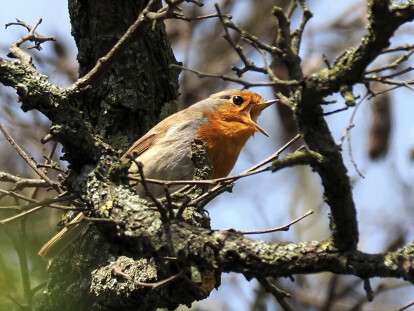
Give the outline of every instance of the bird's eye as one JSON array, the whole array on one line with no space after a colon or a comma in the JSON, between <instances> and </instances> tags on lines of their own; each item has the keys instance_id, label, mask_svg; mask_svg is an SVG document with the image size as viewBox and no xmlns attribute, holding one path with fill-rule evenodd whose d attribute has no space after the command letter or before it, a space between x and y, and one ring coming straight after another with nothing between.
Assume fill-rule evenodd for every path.
<instances>
[{"instance_id":1,"label":"bird's eye","mask_svg":"<svg viewBox=\"0 0 414 311\"><path fill-rule=\"evenodd\" d=\"M244 101L243 97L239 96L233 96L232 100L235 105L240 106Z\"/></svg>"}]
</instances>

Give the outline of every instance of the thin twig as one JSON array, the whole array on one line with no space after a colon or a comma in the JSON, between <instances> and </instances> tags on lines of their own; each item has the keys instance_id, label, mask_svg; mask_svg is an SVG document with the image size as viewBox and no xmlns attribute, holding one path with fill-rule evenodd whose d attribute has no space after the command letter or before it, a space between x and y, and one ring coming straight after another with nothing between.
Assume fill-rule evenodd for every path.
<instances>
[{"instance_id":1,"label":"thin twig","mask_svg":"<svg viewBox=\"0 0 414 311\"><path fill-rule=\"evenodd\" d=\"M146 183L154 184L166 186L181 185L216 185L220 184L224 182L230 181L232 182L244 177L252 176L253 175L258 174L271 169L270 167L267 167L262 170L258 171L245 172L234 176L229 176L220 178L204 180L163 180L157 179L145 178ZM130 176L129 179L136 181L143 182L142 177L138 177Z\"/></svg>"},{"instance_id":2,"label":"thin twig","mask_svg":"<svg viewBox=\"0 0 414 311\"><path fill-rule=\"evenodd\" d=\"M333 110L333 111L326 112L322 114L323 116L327 116L335 114L341 112L348 110L351 106L348 106L341 108Z\"/></svg>"},{"instance_id":3,"label":"thin twig","mask_svg":"<svg viewBox=\"0 0 414 311\"><path fill-rule=\"evenodd\" d=\"M184 17L179 15L173 10L185 1L189 2L188 0L180 0L170 1L156 12L150 11L156 0L150 0L145 7L140 13L135 21L127 30L113 47L104 56L100 57L93 68L85 75L77 80L73 85L68 88L68 91L75 92L85 88L93 84L109 66L141 28L142 25L147 22L152 22L161 21L170 18L179 18L184 19ZM196 3L195 1L191 1L191 2Z\"/></svg>"},{"instance_id":4,"label":"thin twig","mask_svg":"<svg viewBox=\"0 0 414 311\"><path fill-rule=\"evenodd\" d=\"M164 189L165 197L167 202L167 206L169 211L172 211L173 207L171 195L168 185L164 185Z\"/></svg>"},{"instance_id":5,"label":"thin twig","mask_svg":"<svg viewBox=\"0 0 414 311\"><path fill-rule=\"evenodd\" d=\"M373 301L374 297L374 293L371 286L370 280L368 278L363 280L363 287L366 293L366 297L369 302Z\"/></svg>"},{"instance_id":6,"label":"thin twig","mask_svg":"<svg viewBox=\"0 0 414 311\"><path fill-rule=\"evenodd\" d=\"M289 18L287 19L291 19L297 7L297 0L291 0L289 5L286 11L286 16Z\"/></svg>"},{"instance_id":7,"label":"thin twig","mask_svg":"<svg viewBox=\"0 0 414 311\"><path fill-rule=\"evenodd\" d=\"M146 196L148 196L151 200L157 207L159 210L160 211L164 211L164 207L155 197L149 189L143 170L143 164L140 162L134 160L135 164L137 165L140 176L140 180L145 192Z\"/></svg>"},{"instance_id":8,"label":"thin twig","mask_svg":"<svg viewBox=\"0 0 414 311\"><path fill-rule=\"evenodd\" d=\"M299 84L297 81L291 82L293 81L286 81L287 83L284 82L280 84L276 82L262 81L256 82L252 82L239 78L221 74L216 74L203 72L185 67L180 65L174 64L170 64L170 68L175 68L187 71L195 74L197 77L202 78L215 78L220 79L224 81L227 81L237 83L244 86L244 88L247 88L261 86L287 85L290 83Z\"/></svg>"},{"instance_id":9,"label":"thin twig","mask_svg":"<svg viewBox=\"0 0 414 311\"><path fill-rule=\"evenodd\" d=\"M281 153L288 149L289 147L301 138L302 138L302 135L301 134L297 134L291 139L287 142L274 153L259 163L251 167L247 170L247 172L254 171L263 166L273 161L279 157Z\"/></svg>"},{"instance_id":10,"label":"thin twig","mask_svg":"<svg viewBox=\"0 0 414 311\"><path fill-rule=\"evenodd\" d=\"M10 48L10 54L18 59L22 62L29 65L32 63L32 59L30 55L19 48L24 42L31 41L35 45L28 47L28 49L34 49L41 50L41 44L48 41L56 41L54 37L48 37L40 35L36 32L37 27L42 23L42 19L40 18L33 28L22 20L16 19L16 22L7 23L5 26L7 28L10 26L20 26L26 28L28 32L28 34L24 36L12 44Z\"/></svg>"},{"instance_id":11,"label":"thin twig","mask_svg":"<svg viewBox=\"0 0 414 311\"><path fill-rule=\"evenodd\" d=\"M63 191L57 183L53 181L41 170L37 167L37 164L29 154L21 147L17 143L4 126L0 123L0 130L3 134L10 144L16 151L25 162L33 169L36 174L40 177L54 189L59 193L62 193Z\"/></svg>"},{"instance_id":12,"label":"thin twig","mask_svg":"<svg viewBox=\"0 0 414 311\"><path fill-rule=\"evenodd\" d=\"M275 152L264 160L257 164L242 172L240 175L246 174L257 171L258 169L271 162L276 160L283 151L285 150L300 138L301 136L298 134ZM188 205L196 205L203 201L215 196L221 193L230 187L231 189L231 182L224 182L210 189L198 197L189 202Z\"/></svg>"},{"instance_id":13,"label":"thin twig","mask_svg":"<svg viewBox=\"0 0 414 311\"><path fill-rule=\"evenodd\" d=\"M297 223L303 219L313 214L314 212L313 210L309 210L308 212L287 224L285 225L273 228L261 230L243 231L236 231L239 233L243 235L263 234L276 232L281 231L288 231L292 225L296 224Z\"/></svg>"},{"instance_id":14,"label":"thin twig","mask_svg":"<svg viewBox=\"0 0 414 311\"><path fill-rule=\"evenodd\" d=\"M397 68L400 64L408 60L410 57L414 52L414 51L410 51L410 52L401 56L391 63L384 66L374 68L366 71L365 74L370 74L377 73L383 71Z\"/></svg>"},{"instance_id":15,"label":"thin twig","mask_svg":"<svg viewBox=\"0 0 414 311\"><path fill-rule=\"evenodd\" d=\"M384 49L381 53L381 54L392 53L402 51L409 51L413 49L414 49L414 45L404 44L406 45L403 45L391 48Z\"/></svg>"},{"instance_id":16,"label":"thin twig","mask_svg":"<svg viewBox=\"0 0 414 311\"><path fill-rule=\"evenodd\" d=\"M257 279L266 291L273 295L273 296L277 301L284 311L291 311L295 310L285 301L285 298L291 297L291 295L285 291L280 289L266 278L262 277L258 277Z\"/></svg>"},{"instance_id":17,"label":"thin twig","mask_svg":"<svg viewBox=\"0 0 414 311\"><path fill-rule=\"evenodd\" d=\"M359 108L362 104L368 97L369 96L369 92L367 92L356 104L354 109L349 120L348 125L346 128L344 133L340 139L341 145L342 146L346 138L348 143L348 148L350 160L355 170L361 178L366 178L363 174L359 169L357 164L354 159L352 150L351 135L351 131L353 127L354 129L354 120L357 112Z\"/></svg>"},{"instance_id":18,"label":"thin twig","mask_svg":"<svg viewBox=\"0 0 414 311\"><path fill-rule=\"evenodd\" d=\"M404 311L408 309L413 306L414 306L414 301L406 305L401 308L400 308L396 311Z\"/></svg>"},{"instance_id":19,"label":"thin twig","mask_svg":"<svg viewBox=\"0 0 414 311\"><path fill-rule=\"evenodd\" d=\"M4 196L8 196L28 202L37 204L40 202L36 200L19 193L13 191L2 189L0 189L0 194L2 194ZM79 208L74 208L67 206L54 204L50 204L49 207L57 209L66 210L79 210Z\"/></svg>"},{"instance_id":20,"label":"thin twig","mask_svg":"<svg viewBox=\"0 0 414 311\"><path fill-rule=\"evenodd\" d=\"M27 205L28 210L26 210L18 214L0 221L0 224L3 225L10 222L15 220L33 213L51 204L52 203L61 202L70 200L70 198L60 197L57 198L47 199L43 201Z\"/></svg>"},{"instance_id":21,"label":"thin twig","mask_svg":"<svg viewBox=\"0 0 414 311\"><path fill-rule=\"evenodd\" d=\"M140 177L140 182L144 189L145 194L154 204L157 208L159 212L164 223L168 223L168 216L165 208L162 203L158 200L150 190L148 186L147 180L144 174L143 168L143 164L135 159L133 155L128 158L137 166Z\"/></svg>"},{"instance_id":22,"label":"thin twig","mask_svg":"<svg viewBox=\"0 0 414 311\"><path fill-rule=\"evenodd\" d=\"M241 69L233 66L233 69L236 73L238 77L242 76L245 72L250 71L254 71L264 73L266 73L266 69L261 67L256 66L244 53L242 47L236 43L234 41L231 37L227 26L226 25L226 20L230 18L224 16L221 12L219 5L216 2L215 7L216 11L221 23L222 23L225 34L224 33L224 38L236 52L243 63L245 67Z\"/></svg>"},{"instance_id":23,"label":"thin twig","mask_svg":"<svg viewBox=\"0 0 414 311\"><path fill-rule=\"evenodd\" d=\"M37 164L37 167L40 168L52 169L61 173L67 174L68 173L67 170L61 168L56 162L51 162L53 163L45 164L46 163L42 164L41 163Z\"/></svg>"},{"instance_id":24,"label":"thin twig","mask_svg":"<svg viewBox=\"0 0 414 311\"><path fill-rule=\"evenodd\" d=\"M25 178L10 174L10 173L0 171L0 181L3 182L12 183L14 184L13 189L14 190L19 190L24 188L43 187L50 187L50 186L45 180L41 179L37 179Z\"/></svg>"},{"instance_id":25,"label":"thin twig","mask_svg":"<svg viewBox=\"0 0 414 311\"><path fill-rule=\"evenodd\" d=\"M299 27L293 32L291 36L292 38L292 50L298 55L299 55L302 38L305 27L308 22L313 16L312 12L311 12L306 4L305 0L298 0L299 3L302 8L303 12L302 18Z\"/></svg>"},{"instance_id":26,"label":"thin twig","mask_svg":"<svg viewBox=\"0 0 414 311\"><path fill-rule=\"evenodd\" d=\"M261 41L254 35L243 29L239 27L235 24L229 19L224 19L224 23L226 27L231 29L237 32L240 36L242 40L243 40L249 44L267 52L271 54L277 55L282 57L283 55L283 51L279 48L275 46L264 43Z\"/></svg>"},{"instance_id":27,"label":"thin twig","mask_svg":"<svg viewBox=\"0 0 414 311\"><path fill-rule=\"evenodd\" d=\"M383 84L394 85L402 87L405 87L413 91L414 91L414 88L410 85L414 84L414 80L403 81L392 79L386 79L382 77L366 77L365 76L364 81L375 81Z\"/></svg>"},{"instance_id":28,"label":"thin twig","mask_svg":"<svg viewBox=\"0 0 414 311\"><path fill-rule=\"evenodd\" d=\"M214 18L219 17L219 15L217 14L211 14L198 16L192 17L188 17L184 15L174 12L174 16L171 18L176 19L178 19L186 21L197 21ZM231 19L231 16L229 15L222 15L224 16Z\"/></svg>"}]
</instances>

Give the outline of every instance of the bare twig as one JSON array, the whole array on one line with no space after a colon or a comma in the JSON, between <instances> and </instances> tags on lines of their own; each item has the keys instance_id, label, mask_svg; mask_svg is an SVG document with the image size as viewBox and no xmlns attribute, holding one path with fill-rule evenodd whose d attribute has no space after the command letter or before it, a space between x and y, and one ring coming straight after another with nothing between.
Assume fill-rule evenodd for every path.
<instances>
[{"instance_id":1,"label":"bare twig","mask_svg":"<svg viewBox=\"0 0 414 311\"><path fill-rule=\"evenodd\" d=\"M10 50L10 55L16 57L21 61L26 64L31 64L32 60L30 55L19 48L24 43L28 41L35 43L33 46L28 47L28 49L34 49L41 50L41 44L48 41L56 41L54 37L48 37L40 35L36 31L37 27L42 23L42 19L40 18L33 28L22 20L16 19L16 22L7 23L5 26L6 28L13 25L16 26L21 26L27 29L28 34L24 36L11 45Z\"/></svg>"},{"instance_id":2,"label":"bare twig","mask_svg":"<svg viewBox=\"0 0 414 311\"><path fill-rule=\"evenodd\" d=\"M375 290L373 290L371 294L368 294L372 296L372 298L375 297L384 292L394 290L401 288L405 286L409 286L409 284L402 283L396 284L391 284L383 282L377 286ZM365 296L361 296L349 310L350 311L357 311L362 310L363 306L368 302L370 302L369 297ZM348 285L345 290L341 292L341 296L344 297L349 294L354 290L355 286ZM336 299L340 299L342 297L336 297Z\"/></svg>"},{"instance_id":3,"label":"bare twig","mask_svg":"<svg viewBox=\"0 0 414 311\"><path fill-rule=\"evenodd\" d=\"M64 169L62 169L56 162L52 162L50 163L39 163L38 162L37 167L40 168L52 169L61 173L63 173L67 174L68 172Z\"/></svg>"},{"instance_id":4,"label":"bare twig","mask_svg":"<svg viewBox=\"0 0 414 311\"><path fill-rule=\"evenodd\" d=\"M282 308L285 311L291 311L295 310L285 301L285 298L291 297L291 295L285 291L280 289L274 284L266 278L261 277L257 278L259 282L267 292L271 293Z\"/></svg>"},{"instance_id":5,"label":"bare twig","mask_svg":"<svg viewBox=\"0 0 414 311\"><path fill-rule=\"evenodd\" d=\"M384 49L381 53L382 54L392 53L396 52L405 51L409 51L414 49L414 45L406 44L404 45L403 45L391 48Z\"/></svg>"},{"instance_id":6,"label":"bare twig","mask_svg":"<svg viewBox=\"0 0 414 311\"><path fill-rule=\"evenodd\" d=\"M295 136L287 142L274 153L259 163L251 167L247 170L247 172L254 171L263 166L277 159L280 155L280 154L286 150L302 137L302 135L300 134L298 134Z\"/></svg>"},{"instance_id":7,"label":"bare twig","mask_svg":"<svg viewBox=\"0 0 414 311\"><path fill-rule=\"evenodd\" d=\"M371 284L369 279L364 279L363 282L363 287L366 293L366 297L369 302L373 301L374 297L374 293L372 289Z\"/></svg>"},{"instance_id":8,"label":"bare twig","mask_svg":"<svg viewBox=\"0 0 414 311\"><path fill-rule=\"evenodd\" d=\"M239 27L235 24L229 19L223 19L224 26L231 29L235 31L240 35L241 39L248 43L249 44L267 52L271 54L280 55L278 56L283 56L283 51L279 48L275 46L267 44L261 41L254 35L250 33Z\"/></svg>"},{"instance_id":9,"label":"bare twig","mask_svg":"<svg viewBox=\"0 0 414 311\"><path fill-rule=\"evenodd\" d=\"M306 0L298 0L299 3L303 11L303 13L301 21L299 27L293 32L291 36L292 38L292 49L296 55L299 55L300 49L303 33L307 23L311 19L313 15L306 4Z\"/></svg>"},{"instance_id":10,"label":"bare twig","mask_svg":"<svg viewBox=\"0 0 414 311\"><path fill-rule=\"evenodd\" d=\"M331 115L344 111L348 110L351 106L348 106L341 108L333 110L334 111L331 111L323 113L323 116L327 116Z\"/></svg>"},{"instance_id":11,"label":"bare twig","mask_svg":"<svg viewBox=\"0 0 414 311\"><path fill-rule=\"evenodd\" d=\"M39 203L39 201L24 195L23 194L8 190L0 189L0 193L1 195L0 197L8 195L6 196L8 196L28 202L33 203ZM78 210L78 208L72 208L68 206L54 204L50 204L49 206L56 209L67 210Z\"/></svg>"},{"instance_id":12,"label":"bare twig","mask_svg":"<svg viewBox=\"0 0 414 311\"><path fill-rule=\"evenodd\" d=\"M46 200L30 204L26 206L28 209L18 214L8 218L1 220L0 223L2 225L28 215L37 211L53 203L60 202L62 202L70 200L70 198L64 197L56 197L58 198L46 199Z\"/></svg>"},{"instance_id":13,"label":"bare twig","mask_svg":"<svg viewBox=\"0 0 414 311\"><path fill-rule=\"evenodd\" d=\"M414 306L414 301L406 305L401 308L400 308L396 311L404 311Z\"/></svg>"},{"instance_id":14,"label":"bare twig","mask_svg":"<svg viewBox=\"0 0 414 311\"><path fill-rule=\"evenodd\" d=\"M382 77L377 77L371 76L373 77L366 77L365 76L364 81L375 81L384 84L393 85L403 87L405 87L413 91L414 91L414 87L410 86L414 84L414 80L402 81L393 79L389 79Z\"/></svg>"},{"instance_id":15,"label":"bare twig","mask_svg":"<svg viewBox=\"0 0 414 311\"><path fill-rule=\"evenodd\" d=\"M17 143L2 124L0 124L0 130L3 134L10 144L27 164L31 167L38 176L42 178L45 182L59 193L63 192L59 184L49 179L49 177L41 170L37 167L37 164L29 154L19 145Z\"/></svg>"},{"instance_id":16,"label":"bare twig","mask_svg":"<svg viewBox=\"0 0 414 311\"><path fill-rule=\"evenodd\" d=\"M296 135L294 138L289 141L273 154L264 160L248 169L242 172L240 175L250 176L247 174L255 172L268 163L276 161L281 153L285 150L296 141L300 138L300 135ZM190 205L196 205L206 200L216 196L224 191L230 187L231 187L232 182L228 181L214 187L210 189L206 192L188 203ZM275 169L274 165L272 164L271 170L274 171ZM291 166L292 164L286 162L286 166ZM263 171L267 171L266 167ZM285 166L282 165L279 169Z\"/></svg>"},{"instance_id":17,"label":"bare twig","mask_svg":"<svg viewBox=\"0 0 414 311\"><path fill-rule=\"evenodd\" d=\"M163 205L154 195L149 188L147 180L144 174L143 168L143 164L135 159L133 155L128 158L137 166L140 177L140 182L144 189L145 194L154 204L157 208L159 212L164 223L168 223L168 215L166 209Z\"/></svg>"},{"instance_id":18,"label":"bare twig","mask_svg":"<svg viewBox=\"0 0 414 311\"><path fill-rule=\"evenodd\" d=\"M381 76L374 76L371 78L374 78L386 80L392 79L392 78L403 75L414 70L414 68L410 66L411 67L408 67L399 71L387 75ZM367 79L369 79L372 77L368 76ZM391 68L393 68L392 64L391 63Z\"/></svg>"},{"instance_id":19,"label":"bare twig","mask_svg":"<svg viewBox=\"0 0 414 311\"><path fill-rule=\"evenodd\" d=\"M340 139L341 144L342 146L346 138L347 139L348 145L348 149L350 160L353 165L355 170L358 174L360 177L365 178L365 177L359 169L357 164L354 159L352 150L351 135L351 131L354 127L354 120L357 112L359 108L362 104L368 97L369 96L369 92L367 92L356 104L354 109L349 120L348 125L346 128L344 133Z\"/></svg>"},{"instance_id":20,"label":"bare twig","mask_svg":"<svg viewBox=\"0 0 414 311\"><path fill-rule=\"evenodd\" d=\"M221 74L215 74L203 72L175 64L171 64L169 68L175 68L188 71L189 72L196 74L199 78L213 78L220 79L226 81L237 83L244 86L244 88L256 87L259 86L273 86L279 84L276 82L263 81L257 82L252 82L239 78ZM287 81L283 81L282 85L289 85L289 83L297 84L300 82L294 81Z\"/></svg>"},{"instance_id":21,"label":"bare twig","mask_svg":"<svg viewBox=\"0 0 414 311\"><path fill-rule=\"evenodd\" d=\"M211 14L198 16L192 17L188 17L180 13L176 12L174 12L174 16L171 18L187 21L197 21L214 18L219 17L219 15L217 14ZM229 15L222 15L224 16L231 19L231 16Z\"/></svg>"},{"instance_id":22,"label":"bare twig","mask_svg":"<svg viewBox=\"0 0 414 311\"><path fill-rule=\"evenodd\" d=\"M67 89L71 92L76 92L93 84L99 77L112 63L133 37L141 28L144 23L151 22L155 23L155 22L164 20L168 18L176 18L185 19L185 17L179 14L175 10L179 5L185 1L197 4L199 2L195 1L181 0L169 1L161 8L157 12L150 11L156 0L150 0L138 16L134 23L131 25L118 41L105 55L98 59L94 67L86 74L75 82L72 86ZM203 19L212 17L216 17L211 15L209 16L199 17L199 19Z\"/></svg>"},{"instance_id":23,"label":"bare twig","mask_svg":"<svg viewBox=\"0 0 414 311\"><path fill-rule=\"evenodd\" d=\"M140 162L133 159L134 162L137 166L140 176L140 180L145 192L146 196L148 196L155 205L156 205L160 212L163 211L164 211L164 207L155 197L150 190L148 186L146 178L143 171L143 164Z\"/></svg>"},{"instance_id":24,"label":"bare twig","mask_svg":"<svg viewBox=\"0 0 414 311\"><path fill-rule=\"evenodd\" d=\"M73 91L76 91L86 87L94 83L101 74L108 68L115 58L123 49L127 44L131 38L138 30L143 23L147 20L146 16L150 11L150 9L155 1L154 0L150 0L145 7L140 13L135 21L113 47L103 57L99 58L94 67L86 74L82 77L77 80L69 89Z\"/></svg>"},{"instance_id":25,"label":"bare twig","mask_svg":"<svg viewBox=\"0 0 414 311\"><path fill-rule=\"evenodd\" d=\"M292 225L293 225L297 223L303 219L309 216L315 212L313 210L309 210L308 212L285 225L273 228L261 230L243 231L236 231L239 233L244 235L263 234L276 232L281 231L288 231Z\"/></svg>"},{"instance_id":26,"label":"bare twig","mask_svg":"<svg viewBox=\"0 0 414 311\"><path fill-rule=\"evenodd\" d=\"M397 68L400 64L406 61L413 55L414 51L410 51L410 52L401 56L395 60L391 63L383 66L371 69L366 71L365 74L370 74L377 73L383 71Z\"/></svg>"},{"instance_id":27,"label":"bare twig","mask_svg":"<svg viewBox=\"0 0 414 311\"><path fill-rule=\"evenodd\" d=\"M25 178L13 175L6 172L4 172L0 171L0 181L2 182L13 183L14 185L12 189L15 190L19 190L24 188L43 187L50 187L50 186L45 180L41 179L35 179Z\"/></svg>"},{"instance_id":28,"label":"bare twig","mask_svg":"<svg viewBox=\"0 0 414 311\"><path fill-rule=\"evenodd\" d=\"M289 53L291 50L291 39L292 39L290 31L290 21L289 19L284 12L282 8L278 6L274 6L272 10L272 14L276 17L277 21L278 28L277 31L277 41L276 39L277 44L284 52L288 51ZM285 59L287 57L286 54L283 58Z\"/></svg>"},{"instance_id":29,"label":"bare twig","mask_svg":"<svg viewBox=\"0 0 414 311\"><path fill-rule=\"evenodd\" d=\"M261 67L256 66L244 53L242 47L236 43L234 41L231 37L227 26L226 25L226 19L230 20L230 18L224 16L221 12L219 5L216 2L215 6L216 10L223 27L225 33L224 38L236 52L243 63L244 64L244 68L233 67L233 69L239 77L243 75L246 71L254 71L264 73L266 73L266 69Z\"/></svg>"},{"instance_id":30,"label":"bare twig","mask_svg":"<svg viewBox=\"0 0 414 311\"><path fill-rule=\"evenodd\" d=\"M287 19L291 19L297 7L297 0L291 0L289 5L286 11L286 16L289 18Z\"/></svg>"},{"instance_id":31,"label":"bare twig","mask_svg":"<svg viewBox=\"0 0 414 311\"><path fill-rule=\"evenodd\" d=\"M171 195L168 185L164 185L164 190L165 196L167 203L167 207L169 211L172 211L173 207Z\"/></svg>"}]
</instances>

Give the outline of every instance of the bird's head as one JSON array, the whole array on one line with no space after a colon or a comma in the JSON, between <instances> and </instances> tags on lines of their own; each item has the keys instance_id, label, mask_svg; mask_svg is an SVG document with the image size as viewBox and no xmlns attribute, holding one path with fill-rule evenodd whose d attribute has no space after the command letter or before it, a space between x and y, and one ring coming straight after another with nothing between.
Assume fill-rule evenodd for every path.
<instances>
[{"instance_id":1,"label":"bird's head","mask_svg":"<svg viewBox=\"0 0 414 311\"><path fill-rule=\"evenodd\" d=\"M211 95L210 98L219 101L215 101L216 114L220 116L223 121L228 122L239 123L240 125L249 127L264 134L264 135L269 136L266 131L257 124L257 120L262 111L277 101L275 100L266 101L258 94L250 91L230 89Z\"/></svg>"}]
</instances>

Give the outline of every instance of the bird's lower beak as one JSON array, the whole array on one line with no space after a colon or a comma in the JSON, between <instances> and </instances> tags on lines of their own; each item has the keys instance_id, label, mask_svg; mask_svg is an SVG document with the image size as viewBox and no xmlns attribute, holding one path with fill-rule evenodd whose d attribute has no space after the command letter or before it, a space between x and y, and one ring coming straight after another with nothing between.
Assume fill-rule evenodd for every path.
<instances>
[{"instance_id":1,"label":"bird's lower beak","mask_svg":"<svg viewBox=\"0 0 414 311\"><path fill-rule=\"evenodd\" d=\"M261 132L263 134L268 137L270 137L270 136L267 132L266 130L265 130L256 123L257 122L252 121L253 124L257 131Z\"/></svg>"},{"instance_id":2,"label":"bird's lower beak","mask_svg":"<svg viewBox=\"0 0 414 311\"><path fill-rule=\"evenodd\" d=\"M253 107L254 110L250 113L252 125L256 128L256 130L268 137L270 136L267 132L254 121L253 118L256 119L257 117L261 112L262 111L273 104L278 102L278 100L276 98L275 100L271 100L263 102L260 104ZM252 113L254 117L255 116L257 116L252 118Z\"/></svg>"}]
</instances>

